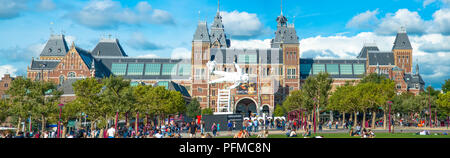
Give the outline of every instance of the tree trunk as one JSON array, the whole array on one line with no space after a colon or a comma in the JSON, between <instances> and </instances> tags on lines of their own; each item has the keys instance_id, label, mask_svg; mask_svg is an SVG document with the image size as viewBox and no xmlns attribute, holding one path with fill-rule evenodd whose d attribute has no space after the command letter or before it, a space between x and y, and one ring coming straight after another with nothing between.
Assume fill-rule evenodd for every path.
<instances>
[{"instance_id":1,"label":"tree trunk","mask_svg":"<svg viewBox=\"0 0 450 158\"><path fill-rule=\"evenodd\" d=\"M343 112L342 121L341 122L342 124L345 120L345 114L347 113Z\"/></svg>"},{"instance_id":2,"label":"tree trunk","mask_svg":"<svg viewBox=\"0 0 450 158\"><path fill-rule=\"evenodd\" d=\"M386 124L390 122L386 122L386 113L384 109L383 111L383 127L384 131L386 128Z\"/></svg>"},{"instance_id":3,"label":"tree trunk","mask_svg":"<svg viewBox=\"0 0 450 158\"><path fill-rule=\"evenodd\" d=\"M138 130L138 126L139 116L139 112L136 113L135 127L135 132L137 135Z\"/></svg>"},{"instance_id":4,"label":"tree trunk","mask_svg":"<svg viewBox=\"0 0 450 158\"><path fill-rule=\"evenodd\" d=\"M44 115L41 115L42 119L41 131L42 133L45 129L45 119Z\"/></svg>"},{"instance_id":5,"label":"tree trunk","mask_svg":"<svg viewBox=\"0 0 450 158\"><path fill-rule=\"evenodd\" d=\"M363 115L362 126L364 128L366 128L366 113L367 112L363 111Z\"/></svg>"},{"instance_id":6,"label":"tree trunk","mask_svg":"<svg viewBox=\"0 0 450 158\"><path fill-rule=\"evenodd\" d=\"M357 118L357 114L358 113L354 112L354 125L352 126L357 126L358 124Z\"/></svg>"},{"instance_id":7,"label":"tree trunk","mask_svg":"<svg viewBox=\"0 0 450 158\"><path fill-rule=\"evenodd\" d=\"M66 132L67 130L65 126L63 126L63 123L61 126L64 127L63 133L60 135L60 138L66 138ZM60 128L61 128L62 127L60 127Z\"/></svg>"},{"instance_id":8,"label":"tree trunk","mask_svg":"<svg viewBox=\"0 0 450 158\"><path fill-rule=\"evenodd\" d=\"M99 138L104 138L104 131L103 127L100 131L99 136Z\"/></svg>"},{"instance_id":9,"label":"tree trunk","mask_svg":"<svg viewBox=\"0 0 450 158\"><path fill-rule=\"evenodd\" d=\"M94 121L91 121L91 131L95 130L94 123ZM95 122L96 122L96 121L95 120Z\"/></svg>"},{"instance_id":10,"label":"tree trunk","mask_svg":"<svg viewBox=\"0 0 450 158\"><path fill-rule=\"evenodd\" d=\"M376 128L375 125L376 120L375 122L376 118L376 111L373 111L372 114L372 126L371 124L372 129L375 129Z\"/></svg>"}]
</instances>

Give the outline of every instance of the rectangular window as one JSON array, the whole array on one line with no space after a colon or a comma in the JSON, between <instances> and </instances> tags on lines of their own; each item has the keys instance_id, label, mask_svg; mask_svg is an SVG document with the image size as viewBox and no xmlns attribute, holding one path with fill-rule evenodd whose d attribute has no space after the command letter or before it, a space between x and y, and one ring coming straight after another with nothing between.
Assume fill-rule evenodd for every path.
<instances>
[{"instance_id":1,"label":"rectangular window","mask_svg":"<svg viewBox=\"0 0 450 158\"><path fill-rule=\"evenodd\" d=\"M312 68L311 64L301 64L300 67L300 73L303 75L310 75L312 70L311 68Z\"/></svg>"},{"instance_id":2,"label":"rectangular window","mask_svg":"<svg viewBox=\"0 0 450 158\"><path fill-rule=\"evenodd\" d=\"M321 72L325 72L325 65L323 64L313 64L313 74L316 75L320 73Z\"/></svg>"},{"instance_id":3,"label":"rectangular window","mask_svg":"<svg viewBox=\"0 0 450 158\"><path fill-rule=\"evenodd\" d=\"M353 73L352 69L352 65L350 64L340 64L340 69L341 75L352 75Z\"/></svg>"},{"instance_id":4,"label":"rectangular window","mask_svg":"<svg viewBox=\"0 0 450 158\"><path fill-rule=\"evenodd\" d=\"M339 69L338 64L328 64L326 65L327 71L328 73L332 75L338 75L339 73Z\"/></svg>"},{"instance_id":5,"label":"rectangular window","mask_svg":"<svg viewBox=\"0 0 450 158\"><path fill-rule=\"evenodd\" d=\"M176 64L163 64L162 75L176 75L177 70L176 68Z\"/></svg>"},{"instance_id":6,"label":"rectangular window","mask_svg":"<svg viewBox=\"0 0 450 158\"><path fill-rule=\"evenodd\" d=\"M144 64L129 64L128 67L128 71L127 75L143 75Z\"/></svg>"},{"instance_id":7,"label":"rectangular window","mask_svg":"<svg viewBox=\"0 0 450 158\"><path fill-rule=\"evenodd\" d=\"M121 64L114 63L112 64L111 73L112 71L113 75L117 75L119 76L124 75L126 74L127 64Z\"/></svg>"},{"instance_id":8,"label":"rectangular window","mask_svg":"<svg viewBox=\"0 0 450 158\"><path fill-rule=\"evenodd\" d=\"M365 65L363 64L355 64L353 65L354 69L354 74L357 75L361 75L365 73Z\"/></svg>"},{"instance_id":9,"label":"rectangular window","mask_svg":"<svg viewBox=\"0 0 450 158\"><path fill-rule=\"evenodd\" d=\"M296 69L295 68L293 69L287 69L287 78L290 79L295 79L296 77Z\"/></svg>"},{"instance_id":10,"label":"rectangular window","mask_svg":"<svg viewBox=\"0 0 450 158\"><path fill-rule=\"evenodd\" d=\"M179 64L178 73L180 76L189 76L191 72L191 65L189 64Z\"/></svg>"},{"instance_id":11,"label":"rectangular window","mask_svg":"<svg viewBox=\"0 0 450 158\"><path fill-rule=\"evenodd\" d=\"M238 63L243 64L243 63L248 64L253 64L257 63L257 56L255 55L242 55L242 54L238 56Z\"/></svg>"},{"instance_id":12,"label":"rectangular window","mask_svg":"<svg viewBox=\"0 0 450 158\"><path fill-rule=\"evenodd\" d=\"M161 65L162 64L146 64L145 76L146 75L156 75L156 76L160 75Z\"/></svg>"}]
</instances>

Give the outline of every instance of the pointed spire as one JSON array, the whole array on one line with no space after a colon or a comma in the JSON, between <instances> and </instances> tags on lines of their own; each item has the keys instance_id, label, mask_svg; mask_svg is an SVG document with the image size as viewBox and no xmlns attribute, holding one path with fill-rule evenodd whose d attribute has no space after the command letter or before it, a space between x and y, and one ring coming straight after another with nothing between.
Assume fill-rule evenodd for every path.
<instances>
[{"instance_id":1,"label":"pointed spire","mask_svg":"<svg viewBox=\"0 0 450 158\"><path fill-rule=\"evenodd\" d=\"M416 64L416 75L419 75L419 70L418 59L415 61L417 61Z\"/></svg>"},{"instance_id":2,"label":"pointed spire","mask_svg":"<svg viewBox=\"0 0 450 158\"><path fill-rule=\"evenodd\" d=\"M281 15L283 15L283 4L282 0L281 1L281 6L280 4L281 11Z\"/></svg>"},{"instance_id":3,"label":"pointed spire","mask_svg":"<svg viewBox=\"0 0 450 158\"><path fill-rule=\"evenodd\" d=\"M217 12L220 13L220 0L218 0L218 5Z\"/></svg>"}]
</instances>

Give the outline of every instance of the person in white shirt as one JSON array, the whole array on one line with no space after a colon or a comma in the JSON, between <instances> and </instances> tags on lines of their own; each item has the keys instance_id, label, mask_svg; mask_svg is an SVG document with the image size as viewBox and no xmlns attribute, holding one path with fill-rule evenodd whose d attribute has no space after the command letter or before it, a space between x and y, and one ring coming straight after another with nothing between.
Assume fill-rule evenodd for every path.
<instances>
[{"instance_id":1,"label":"person in white shirt","mask_svg":"<svg viewBox=\"0 0 450 158\"><path fill-rule=\"evenodd\" d=\"M115 134L115 129L112 127L110 127L107 131L108 138L114 138Z\"/></svg>"},{"instance_id":2,"label":"person in white shirt","mask_svg":"<svg viewBox=\"0 0 450 158\"><path fill-rule=\"evenodd\" d=\"M162 136L161 131L157 131L159 132L154 135L156 139L157 138L163 138L163 134Z\"/></svg>"}]
</instances>

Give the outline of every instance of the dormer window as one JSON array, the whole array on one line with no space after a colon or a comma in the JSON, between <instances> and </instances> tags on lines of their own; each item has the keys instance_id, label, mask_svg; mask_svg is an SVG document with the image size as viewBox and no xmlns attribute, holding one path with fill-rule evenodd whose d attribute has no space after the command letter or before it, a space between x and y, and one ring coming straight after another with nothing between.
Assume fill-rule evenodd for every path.
<instances>
[{"instance_id":1,"label":"dormer window","mask_svg":"<svg viewBox=\"0 0 450 158\"><path fill-rule=\"evenodd\" d=\"M52 52L52 49L50 47L48 51L51 52Z\"/></svg>"},{"instance_id":2,"label":"dormer window","mask_svg":"<svg viewBox=\"0 0 450 158\"><path fill-rule=\"evenodd\" d=\"M61 51L60 47L58 50L58 53L62 52Z\"/></svg>"}]
</instances>

